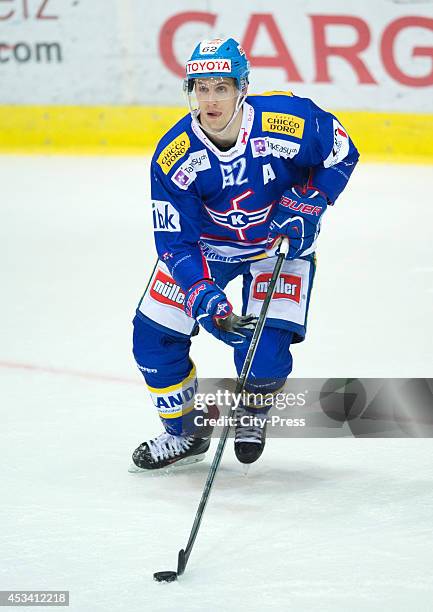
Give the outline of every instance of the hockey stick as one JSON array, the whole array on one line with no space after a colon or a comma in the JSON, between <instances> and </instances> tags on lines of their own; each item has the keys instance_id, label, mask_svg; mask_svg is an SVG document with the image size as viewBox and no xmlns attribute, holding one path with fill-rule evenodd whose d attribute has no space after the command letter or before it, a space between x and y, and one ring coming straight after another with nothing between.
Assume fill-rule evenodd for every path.
<instances>
[{"instance_id":1,"label":"hockey stick","mask_svg":"<svg viewBox=\"0 0 433 612\"><path fill-rule=\"evenodd\" d=\"M230 413L233 407L230 407L230 411L227 415L226 425L224 427L211 465L187 544L185 548L180 550L178 554L178 564L177 571L163 571L154 573L153 577L157 581L171 582L177 580L177 577L183 574L192 550L210 494L216 474L220 464L230 430ZM241 372L236 385L235 395L240 395L244 390L245 386L265 323L270 303L281 272L282 265L289 248L288 238L284 238L281 245L280 250L267 291Z\"/></svg>"}]
</instances>

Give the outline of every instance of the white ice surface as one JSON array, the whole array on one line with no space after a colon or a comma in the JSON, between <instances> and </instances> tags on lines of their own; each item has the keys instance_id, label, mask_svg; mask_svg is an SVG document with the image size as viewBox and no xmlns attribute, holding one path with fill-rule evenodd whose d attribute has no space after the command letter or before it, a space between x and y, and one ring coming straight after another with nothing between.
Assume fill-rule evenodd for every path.
<instances>
[{"instance_id":1,"label":"white ice surface","mask_svg":"<svg viewBox=\"0 0 433 612\"><path fill-rule=\"evenodd\" d=\"M1 157L0 162L1 208L0 238L1 318L0 372L1 388L0 470L0 589L70 589L72 610L80 612L106 611L285 610L433 610L433 451L430 439L325 439L269 440L262 458L245 477L229 443L186 574L175 584L157 584L150 579L155 570L175 569L177 552L186 542L212 454L203 463L166 476L130 475L127 470L131 451L143 440L159 433L160 426L133 361L130 348L131 319L155 257L151 233L147 159L85 158ZM432 369L432 339L433 265L431 232L433 213L429 197L432 167L362 165L356 170L347 192L325 218L306 343L294 348L294 376L355 377L430 376ZM193 356L202 377L234 376L229 349L203 333L194 341Z\"/></svg>"}]
</instances>

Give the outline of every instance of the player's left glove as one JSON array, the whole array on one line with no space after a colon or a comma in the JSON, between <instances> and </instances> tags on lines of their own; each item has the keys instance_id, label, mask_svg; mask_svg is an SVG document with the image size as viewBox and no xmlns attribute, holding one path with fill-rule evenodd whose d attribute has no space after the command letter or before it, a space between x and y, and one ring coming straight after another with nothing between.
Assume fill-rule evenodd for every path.
<instances>
[{"instance_id":1,"label":"player's left glove","mask_svg":"<svg viewBox=\"0 0 433 612\"><path fill-rule=\"evenodd\" d=\"M267 239L266 249L270 251L272 255L278 254L278 247L283 237L289 237L289 252L286 259L294 259L298 257L313 244L318 234L320 220L327 207L327 200L324 194L314 189L303 190L300 186L295 186L283 194L278 205L276 214L271 222Z\"/></svg>"},{"instance_id":2,"label":"player's left glove","mask_svg":"<svg viewBox=\"0 0 433 612\"><path fill-rule=\"evenodd\" d=\"M185 298L185 311L187 315L195 319L210 333L230 346L237 347L248 345L253 333L257 318L251 315L238 316L233 313L233 309L224 292L212 280L204 279L194 284L187 292Z\"/></svg>"}]
</instances>

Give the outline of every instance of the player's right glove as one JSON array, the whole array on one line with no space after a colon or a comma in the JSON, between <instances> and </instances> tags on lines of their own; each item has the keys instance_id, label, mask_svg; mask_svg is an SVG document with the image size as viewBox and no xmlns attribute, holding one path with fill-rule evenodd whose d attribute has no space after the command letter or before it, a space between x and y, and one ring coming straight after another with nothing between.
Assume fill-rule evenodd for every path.
<instances>
[{"instance_id":1,"label":"player's right glove","mask_svg":"<svg viewBox=\"0 0 433 612\"><path fill-rule=\"evenodd\" d=\"M194 284L187 292L185 298L185 311L188 316L195 319L210 333L220 340L233 347L241 347L248 345L253 333L257 319L254 315L238 316L233 313L233 309L224 292L211 280L204 279Z\"/></svg>"}]
</instances>

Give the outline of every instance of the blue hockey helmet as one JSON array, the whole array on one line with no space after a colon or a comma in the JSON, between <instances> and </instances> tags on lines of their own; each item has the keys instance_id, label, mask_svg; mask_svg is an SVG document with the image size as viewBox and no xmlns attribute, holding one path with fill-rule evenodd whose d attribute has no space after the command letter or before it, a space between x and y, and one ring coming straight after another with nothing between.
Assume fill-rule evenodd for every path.
<instances>
[{"instance_id":1,"label":"blue hockey helmet","mask_svg":"<svg viewBox=\"0 0 433 612\"><path fill-rule=\"evenodd\" d=\"M249 73L249 62L243 49L237 41L232 38L226 39L220 39L206 40L199 43L194 50L186 65L186 70L185 89L190 92L193 88L194 78L200 78L219 77L234 78L239 92L245 95L247 90Z\"/></svg>"}]
</instances>

